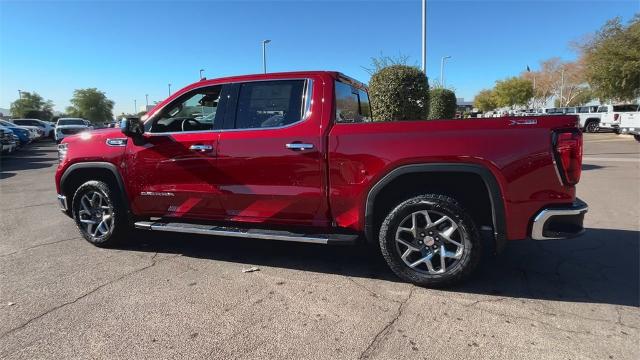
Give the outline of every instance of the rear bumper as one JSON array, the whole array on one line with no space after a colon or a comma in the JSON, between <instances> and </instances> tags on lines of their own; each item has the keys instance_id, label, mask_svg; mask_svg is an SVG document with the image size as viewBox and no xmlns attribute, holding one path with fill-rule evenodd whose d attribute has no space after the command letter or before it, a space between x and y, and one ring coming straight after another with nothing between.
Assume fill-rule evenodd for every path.
<instances>
[{"instance_id":1,"label":"rear bumper","mask_svg":"<svg viewBox=\"0 0 640 360\"><path fill-rule=\"evenodd\" d=\"M531 238L535 240L545 240L564 239L578 236L584 232L583 222L584 216L588 210L588 205L580 199L576 199L576 201L570 206L554 208L549 208L541 210L535 217L532 224Z\"/></svg>"}]
</instances>

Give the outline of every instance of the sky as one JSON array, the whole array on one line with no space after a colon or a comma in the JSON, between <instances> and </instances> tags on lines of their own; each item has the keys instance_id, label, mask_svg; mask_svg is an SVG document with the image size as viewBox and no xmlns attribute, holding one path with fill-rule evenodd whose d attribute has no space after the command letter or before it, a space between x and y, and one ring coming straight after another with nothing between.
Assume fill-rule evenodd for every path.
<instances>
[{"instance_id":1,"label":"sky","mask_svg":"<svg viewBox=\"0 0 640 360\"><path fill-rule=\"evenodd\" d=\"M169 82L173 92L199 79L199 70L204 69L207 78L262 72L262 39L273 40L267 46L268 72L300 70L336 70L367 83L370 76L363 67L368 67L375 55L408 56L410 64L421 65L421 0L401 1L133 1L0 1L0 108L7 109L18 96L18 90L35 92L54 102L56 111L64 111L75 89L93 87L105 92L115 103L114 114L129 113L143 105L147 93L150 103L167 98ZM432 82L440 79L440 57L451 56L445 67L446 84L456 90L457 96L470 101L479 90L492 87L496 80L519 74L528 66L535 70L541 60L556 56L570 61L577 56L570 44L596 31L607 20L620 15L625 22L640 11L640 1L537 0L533 1L511 0L487 1L428 0L427 31L427 74Z\"/></svg>"}]
</instances>

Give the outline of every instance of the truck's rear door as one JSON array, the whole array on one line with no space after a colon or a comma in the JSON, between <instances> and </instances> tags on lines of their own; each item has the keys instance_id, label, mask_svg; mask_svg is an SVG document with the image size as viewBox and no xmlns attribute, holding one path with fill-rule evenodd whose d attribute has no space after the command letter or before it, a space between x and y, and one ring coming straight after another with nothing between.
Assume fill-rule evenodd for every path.
<instances>
[{"instance_id":1,"label":"truck's rear door","mask_svg":"<svg viewBox=\"0 0 640 360\"><path fill-rule=\"evenodd\" d=\"M322 84L311 79L279 79L275 80L246 82L237 84L234 105L234 116L225 119L225 130L221 133L218 144L218 169L223 176L220 183L223 206L226 212L227 220L243 222L257 222L325 226L329 223L326 215L325 168L322 149L321 100L313 105L311 99L313 92L321 93Z\"/></svg>"}]
</instances>

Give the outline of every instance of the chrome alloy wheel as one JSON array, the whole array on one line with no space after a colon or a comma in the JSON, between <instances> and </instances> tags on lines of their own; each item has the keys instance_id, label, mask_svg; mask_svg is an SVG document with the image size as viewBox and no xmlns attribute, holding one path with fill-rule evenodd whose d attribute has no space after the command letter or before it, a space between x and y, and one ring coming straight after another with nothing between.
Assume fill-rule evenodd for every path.
<instances>
[{"instance_id":1,"label":"chrome alloy wheel","mask_svg":"<svg viewBox=\"0 0 640 360\"><path fill-rule=\"evenodd\" d=\"M100 238L110 234L113 229L113 206L107 197L99 192L94 190L92 190L83 195L80 201L80 208L78 212L79 221L83 231L84 231L93 238Z\"/></svg>"},{"instance_id":2,"label":"chrome alloy wheel","mask_svg":"<svg viewBox=\"0 0 640 360\"><path fill-rule=\"evenodd\" d=\"M428 274L443 274L457 265L462 258L467 240L463 237L457 223L447 215L431 210L420 210L412 213L404 218L396 230L395 241L396 249L405 264L416 271Z\"/></svg>"}]
</instances>

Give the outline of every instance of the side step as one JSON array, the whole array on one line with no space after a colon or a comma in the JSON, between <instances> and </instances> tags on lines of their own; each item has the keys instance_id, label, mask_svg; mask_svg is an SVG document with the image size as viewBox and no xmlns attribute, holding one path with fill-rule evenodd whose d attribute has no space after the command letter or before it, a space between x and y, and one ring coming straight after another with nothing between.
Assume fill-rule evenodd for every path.
<instances>
[{"instance_id":1,"label":"side step","mask_svg":"<svg viewBox=\"0 0 640 360\"><path fill-rule=\"evenodd\" d=\"M307 234L276 230L256 229L249 229L208 225L181 223L153 222L152 221L139 221L134 224L136 228L146 230L172 232L208 235L274 240L321 244L353 244L359 236L352 234Z\"/></svg>"}]
</instances>

